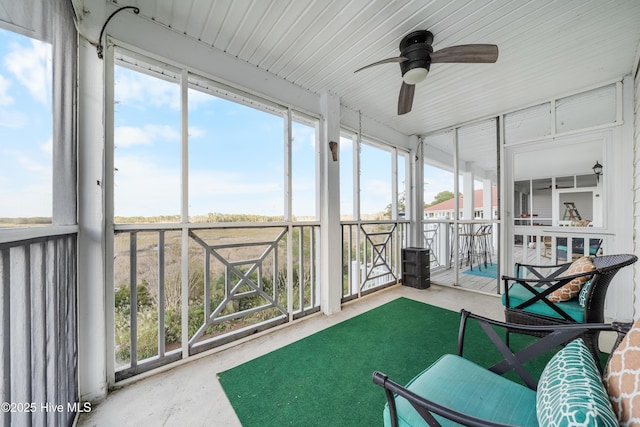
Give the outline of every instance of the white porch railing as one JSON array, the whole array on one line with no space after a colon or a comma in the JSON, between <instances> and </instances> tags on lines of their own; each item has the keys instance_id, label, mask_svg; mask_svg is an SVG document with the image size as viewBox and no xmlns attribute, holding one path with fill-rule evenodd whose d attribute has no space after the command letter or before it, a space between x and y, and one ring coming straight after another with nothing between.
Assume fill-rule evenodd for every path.
<instances>
[{"instance_id":1,"label":"white porch railing","mask_svg":"<svg viewBox=\"0 0 640 427\"><path fill-rule=\"evenodd\" d=\"M77 233L67 234L43 236L27 240L0 243L0 318L1 326L0 360L1 370L0 397L4 405L0 419L1 426L25 425L41 425L72 426L78 401L77 306ZM44 410L47 403L51 405L61 405L64 410Z\"/></svg>"},{"instance_id":2,"label":"white porch railing","mask_svg":"<svg viewBox=\"0 0 640 427\"><path fill-rule=\"evenodd\" d=\"M260 223L235 225L222 224L172 225L115 225L114 241L115 381L130 377L309 314L320 310L319 279L319 223ZM401 279L401 249L406 246L409 221L343 222L343 302L396 283Z\"/></svg>"},{"instance_id":3,"label":"white porch railing","mask_svg":"<svg viewBox=\"0 0 640 427\"><path fill-rule=\"evenodd\" d=\"M542 265L563 263L584 255L602 255L607 253L607 248L613 247L613 234L605 233L594 228L586 227L551 227L515 226L513 247L521 249L514 252L514 262Z\"/></svg>"},{"instance_id":4,"label":"white porch railing","mask_svg":"<svg viewBox=\"0 0 640 427\"><path fill-rule=\"evenodd\" d=\"M407 241L410 223L406 221L393 221L362 221L342 222L343 248L343 302L356 298L360 296L396 283L401 279L401 249L407 246Z\"/></svg>"},{"instance_id":5,"label":"white porch railing","mask_svg":"<svg viewBox=\"0 0 640 427\"><path fill-rule=\"evenodd\" d=\"M123 379L224 344L319 310L319 298L317 262L319 255L318 223L280 223L239 225L200 225L156 227L116 226L114 248L116 382Z\"/></svg>"}]
</instances>

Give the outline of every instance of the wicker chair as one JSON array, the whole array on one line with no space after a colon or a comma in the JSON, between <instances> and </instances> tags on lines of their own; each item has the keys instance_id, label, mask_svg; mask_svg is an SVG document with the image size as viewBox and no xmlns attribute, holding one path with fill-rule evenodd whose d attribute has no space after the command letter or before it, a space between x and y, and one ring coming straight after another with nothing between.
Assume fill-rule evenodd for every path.
<instances>
[{"instance_id":1,"label":"wicker chair","mask_svg":"<svg viewBox=\"0 0 640 427\"><path fill-rule=\"evenodd\" d=\"M615 254L591 258L596 269L590 272L563 277L559 276L569 268L571 263L541 266L516 263L515 268L515 277L502 276L505 292L503 296L503 304L505 308L505 321L509 323L537 326L545 326L572 323L604 323L604 306L607 289L612 279L619 270L636 262L638 258L631 254ZM548 300L547 295L578 277L586 277L590 282L584 301L584 308L576 299L565 302L555 303ZM600 333L595 332L584 336L585 342L596 358L599 351L598 338ZM514 331L507 330L507 341L509 333Z\"/></svg>"}]
</instances>

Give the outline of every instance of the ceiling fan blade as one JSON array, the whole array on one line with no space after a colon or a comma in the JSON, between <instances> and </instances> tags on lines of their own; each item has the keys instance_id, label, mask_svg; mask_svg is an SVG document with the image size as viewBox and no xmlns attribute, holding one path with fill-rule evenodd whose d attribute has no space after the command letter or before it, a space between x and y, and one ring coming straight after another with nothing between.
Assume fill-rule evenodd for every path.
<instances>
[{"instance_id":1,"label":"ceiling fan blade","mask_svg":"<svg viewBox=\"0 0 640 427\"><path fill-rule=\"evenodd\" d=\"M411 111L414 95L415 89L415 85L411 85L403 82L400 90L398 104L398 115L402 115L407 113Z\"/></svg>"},{"instance_id":2,"label":"ceiling fan blade","mask_svg":"<svg viewBox=\"0 0 640 427\"><path fill-rule=\"evenodd\" d=\"M385 59L372 63L354 71L354 73L356 73L365 69L375 66L387 63L392 63L397 62L397 63L406 61L409 59L405 57L392 57L394 58L389 58Z\"/></svg>"},{"instance_id":3,"label":"ceiling fan blade","mask_svg":"<svg viewBox=\"0 0 640 427\"><path fill-rule=\"evenodd\" d=\"M497 61L498 55L498 48L496 45L488 44L471 44L469 45L464 45L454 46L442 49L435 52L430 55L432 63L493 63Z\"/></svg>"}]
</instances>

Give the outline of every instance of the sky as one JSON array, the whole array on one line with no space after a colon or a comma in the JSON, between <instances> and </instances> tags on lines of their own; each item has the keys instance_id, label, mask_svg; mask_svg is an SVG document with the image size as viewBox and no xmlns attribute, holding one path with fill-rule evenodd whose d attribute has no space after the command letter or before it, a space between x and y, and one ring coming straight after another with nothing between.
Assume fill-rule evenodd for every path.
<instances>
[{"instance_id":1,"label":"sky","mask_svg":"<svg viewBox=\"0 0 640 427\"><path fill-rule=\"evenodd\" d=\"M0 217L16 217L51 216L52 208L52 123L51 100L51 50L50 45L9 32L0 28L0 201Z\"/></svg>"},{"instance_id":2,"label":"sky","mask_svg":"<svg viewBox=\"0 0 640 427\"><path fill-rule=\"evenodd\" d=\"M273 215L284 215L284 118L191 88L188 94L189 216L215 213ZM115 103L114 156L115 176L114 203L116 216L180 215L181 167L180 99L178 84L116 65L115 76ZM0 28L0 198L0 217L52 216L51 50L49 45ZM292 214L299 217L314 217L316 213L316 129L296 120L293 125L292 166ZM361 214L372 214L383 211L391 201L391 152L364 143L361 150L360 193ZM353 142L348 138L340 138L341 213L348 216L353 210ZM451 175L434 170L425 181L425 202L430 202L437 193L451 188ZM404 156L399 156L399 191L404 192Z\"/></svg>"}]
</instances>

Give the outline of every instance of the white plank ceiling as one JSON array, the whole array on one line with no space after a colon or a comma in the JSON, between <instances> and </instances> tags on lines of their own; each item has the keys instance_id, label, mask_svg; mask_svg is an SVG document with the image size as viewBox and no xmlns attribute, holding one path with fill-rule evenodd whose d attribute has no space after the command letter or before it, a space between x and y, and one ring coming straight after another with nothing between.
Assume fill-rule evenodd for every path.
<instances>
[{"instance_id":1,"label":"white plank ceiling","mask_svg":"<svg viewBox=\"0 0 640 427\"><path fill-rule=\"evenodd\" d=\"M637 61L640 41L640 1L634 0L319 0L104 0L119 6L131 5L139 7L143 16L318 94L327 91L338 94L343 105L373 118L407 135L421 134L530 105L619 78L632 72ZM398 44L404 35L418 29L428 29L434 33L434 50L459 44L486 43L499 45L499 58L496 64L433 64L428 78L416 87L413 110L402 117L396 114L401 75L398 64L386 64L354 74L354 70L378 60L399 55Z\"/></svg>"}]
</instances>

